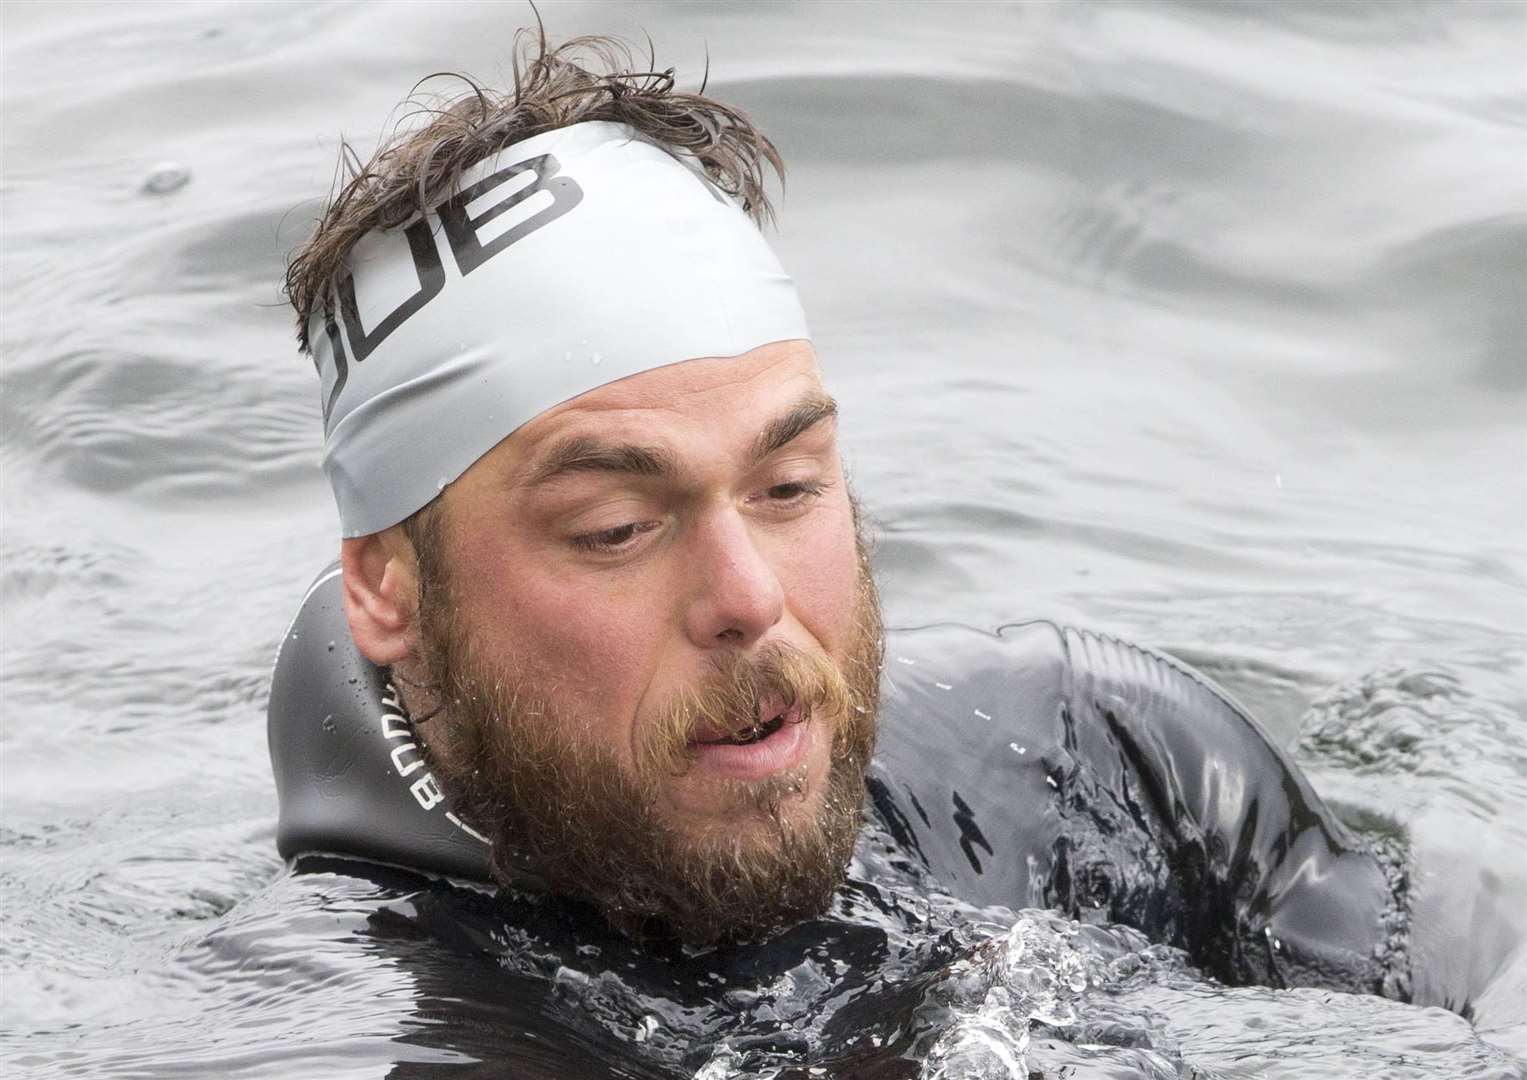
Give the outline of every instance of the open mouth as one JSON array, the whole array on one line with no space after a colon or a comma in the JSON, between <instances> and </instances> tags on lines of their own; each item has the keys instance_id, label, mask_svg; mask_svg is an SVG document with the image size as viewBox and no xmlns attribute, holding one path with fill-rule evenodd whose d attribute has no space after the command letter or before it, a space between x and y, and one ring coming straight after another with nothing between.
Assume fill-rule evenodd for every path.
<instances>
[{"instance_id":1,"label":"open mouth","mask_svg":"<svg viewBox=\"0 0 1527 1080\"><path fill-rule=\"evenodd\" d=\"M760 702L757 722L744 730L733 733L702 731L690 744L693 761L701 775L730 777L739 780L759 780L799 766L811 741L807 731L808 710L803 703L790 701L789 697L777 697Z\"/></svg>"},{"instance_id":2,"label":"open mouth","mask_svg":"<svg viewBox=\"0 0 1527 1080\"><path fill-rule=\"evenodd\" d=\"M768 719L734 735L713 739L698 740L701 745L731 745L744 746L754 744L767 738L779 730L785 722L786 710L781 710Z\"/></svg>"}]
</instances>

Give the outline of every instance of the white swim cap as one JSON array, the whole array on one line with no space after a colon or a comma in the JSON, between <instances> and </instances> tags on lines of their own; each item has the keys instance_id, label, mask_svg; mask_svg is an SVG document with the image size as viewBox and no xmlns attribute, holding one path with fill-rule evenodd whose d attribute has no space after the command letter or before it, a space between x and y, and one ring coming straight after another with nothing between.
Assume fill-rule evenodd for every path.
<instances>
[{"instance_id":1,"label":"white swim cap","mask_svg":"<svg viewBox=\"0 0 1527 1080\"><path fill-rule=\"evenodd\" d=\"M707 180L698 166L648 141L627 125L598 121L556 129L516 144L466 171L453 195L404 227L369 233L356 243L310 326L309 340L320 376L326 439L323 466L336 497L345 538L381 531L419 510L508 434L546 409L615 380L687 359L737 356L768 343L810 336L793 284L747 215Z\"/></svg>"}]
</instances>

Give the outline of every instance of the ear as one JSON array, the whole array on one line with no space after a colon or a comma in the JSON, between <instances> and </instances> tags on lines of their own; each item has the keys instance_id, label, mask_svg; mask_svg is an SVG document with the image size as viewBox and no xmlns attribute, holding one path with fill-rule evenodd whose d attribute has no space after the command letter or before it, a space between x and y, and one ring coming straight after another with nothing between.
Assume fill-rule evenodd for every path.
<instances>
[{"instance_id":1,"label":"ear","mask_svg":"<svg viewBox=\"0 0 1527 1080\"><path fill-rule=\"evenodd\" d=\"M343 540L341 546L344 609L353 638L361 653L377 666L390 666L406 659L415 652L418 641L417 615L418 573L414 549L401 528L395 526L379 533Z\"/></svg>"}]
</instances>

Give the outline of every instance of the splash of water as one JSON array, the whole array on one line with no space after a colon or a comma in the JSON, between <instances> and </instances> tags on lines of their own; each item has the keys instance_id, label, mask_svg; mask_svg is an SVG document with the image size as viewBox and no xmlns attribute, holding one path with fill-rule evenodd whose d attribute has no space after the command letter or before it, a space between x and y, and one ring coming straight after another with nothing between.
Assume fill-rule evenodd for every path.
<instances>
[{"instance_id":1,"label":"splash of water","mask_svg":"<svg viewBox=\"0 0 1527 1080\"><path fill-rule=\"evenodd\" d=\"M1079 926L1038 913L1024 913L1007 932L955 966L945 987L953 993L954 1020L933 1046L921 1071L922 1080L1026 1080L1029 1074L1027 1057L1033 1023L1062 1027L1076 1023L1089 980L1088 959L1075 945Z\"/></svg>"}]
</instances>

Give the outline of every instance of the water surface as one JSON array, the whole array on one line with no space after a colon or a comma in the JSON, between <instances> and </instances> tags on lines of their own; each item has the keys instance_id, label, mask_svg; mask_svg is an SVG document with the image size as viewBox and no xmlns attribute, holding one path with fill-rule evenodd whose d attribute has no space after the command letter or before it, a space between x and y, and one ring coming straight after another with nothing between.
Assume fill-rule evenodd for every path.
<instances>
[{"instance_id":1,"label":"water surface","mask_svg":"<svg viewBox=\"0 0 1527 1080\"><path fill-rule=\"evenodd\" d=\"M1527 328L1521 298L1527 285L1527 14L1519 4L702 5L562 3L544 9L553 34L651 32L663 61L697 83L708 51L714 92L751 110L791 165L777 249L800 283L830 386L842 402L849 465L879 535L876 560L892 623L987 626L1044 615L1161 646L1201 666L1254 708L1349 819L1397 822L1413 842L1417 922L1459 946L1415 956L1417 999L1451 1011L1372 998L1220 988L1128 937L1080 944L1038 913L949 911L921 925L887 900L883 974L905 972L917 993L881 1003L945 1049L984 1024L1006 1038L1047 1075L1380 1076L1511 1075L1527 1046L1527 859ZM441 946L430 886L321 872L291 877L276 858L263 714L270 659L305 584L336 550L337 522L320 475L316 377L295 351L275 283L328 186L339 132L366 145L416 77L448 68L497 82L519 9L492 5L8 5L3 12L3 369L0 380L3 643L3 1051L28 1076L246 1076L675 1075L823 1068L806 1050L735 1043L766 1022L849 1052L788 1008L853 952L810 951L767 1015L747 1001L732 1028L683 1012L626 1018L599 962L560 964L597 982L526 1014L529 973ZM1088 1033L1031 1019L1048 1004L1003 990L1015 933L1044 956L1031 970L1050 978L1073 953L1107 965L1075 1005ZM1108 1022L1148 1032L1150 1044L1086 1050ZM909 1075L865 1052L840 1074Z\"/></svg>"}]
</instances>

